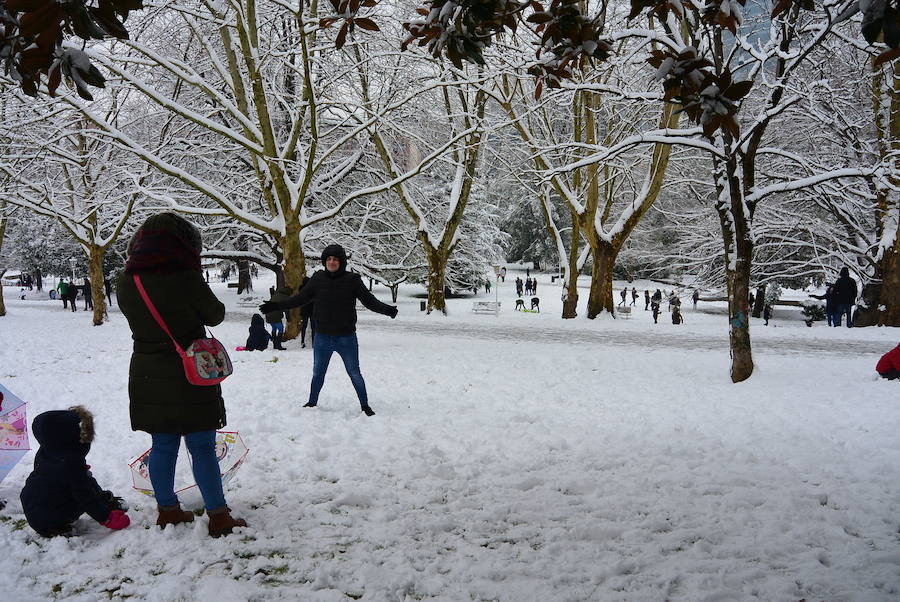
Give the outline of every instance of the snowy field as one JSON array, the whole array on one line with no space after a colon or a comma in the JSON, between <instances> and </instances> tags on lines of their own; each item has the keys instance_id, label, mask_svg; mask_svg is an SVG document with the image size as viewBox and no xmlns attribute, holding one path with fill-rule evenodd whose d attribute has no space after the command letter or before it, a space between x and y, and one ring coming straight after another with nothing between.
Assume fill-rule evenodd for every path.
<instances>
[{"instance_id":1,"label":"snowy field","mask_svg":"<svg viewBox=\"0 0 900 602\"><path fill-rule=\"evenodd\" d=\"M5 287L8 315L0 320L0 382L29 403L29 415L82 403L96 414L98 437L88 458L97 481L129 501L132 527L113 533L84 516L77 525L81 537L41 540L26 526L17 497L34 460L30 453L0 486L7 508L0 512L0 588L4 601L132 599L151 600L496 600L875 601L900 600L900 383L877 380L873 365L899 338L897 329L805 327L797 310L777 308L769 327L751 322L756 370L750 381L734 386L728 376L727 326L722 304L703 303L695 310L683 293L685 325L673 326L665 312L655 326L641 299L631 319L560 320L560 288L539 275L543 314L513 312L513 271L500 289L501 316L472 314L472 299L451 299L447 318L419 312L418 286L402 289L397 320L361 311L359 325L362 366L376 417L363 416L338 358L334 359L317 409L300 409L308 393L312 353L289 341L285 352L234 353L235 373L223 385L230 427L239 431L252 451L226 493L230 506L251 526L219 541L206 536L206 519L160 532L152 500L132 490L127 461L149 447L149 435L130 431L126 388L131 334L115 307L104 327L92 327L87 312L64 312L60 301L17 298L18 289ZM228 321L213 331L230 348L244 343L252 309L239 307L233 290L217 283L212 286L229 307ZM390 302L386 289L375 286L376 296ZM260 297L271 282L255 282ZM640 292L657 284L636 282Z\"/></svg>"}]
</instances>

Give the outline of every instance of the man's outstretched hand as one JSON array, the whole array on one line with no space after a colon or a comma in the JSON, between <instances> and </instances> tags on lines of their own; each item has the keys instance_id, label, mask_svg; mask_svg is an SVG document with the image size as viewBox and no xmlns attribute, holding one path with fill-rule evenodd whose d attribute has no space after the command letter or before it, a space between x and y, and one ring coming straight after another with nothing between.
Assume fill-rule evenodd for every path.
<instances>
[{"instance_id":1,"label":"man's outstretched hand","mask_svg":"<svg viewBox=\"0 0 900 602\"><path fill-rule=\"evenodd\" d=\"M278 311L281 309L277 303L269 301L262 303L259 307L259 311L263 314L271 313L272 312Z\"/></svg>"}]
</instances>

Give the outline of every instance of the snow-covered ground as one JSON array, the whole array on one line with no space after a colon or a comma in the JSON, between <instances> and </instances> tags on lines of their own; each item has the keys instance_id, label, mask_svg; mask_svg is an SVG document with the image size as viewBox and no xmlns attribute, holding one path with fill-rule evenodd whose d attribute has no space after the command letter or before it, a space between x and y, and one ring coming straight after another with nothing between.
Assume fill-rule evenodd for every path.
<instances>
[{"instance_id":1,"label":"snow-covered ground","mask_svg":"<svg viewBox=\"0 0 900 602\"><path fill-rule=\"evenodd\" d=\"M149 436L129 429L126 384L131 339L125 320L114 308L108 325L93 327L86 312L64 312L60 301L18 298L18 289L5 288L8 315L0 320L0 382L29 402L29 415L81 403L96 414L98 438L88 459L99 482L129 500L133 526L113 533L86 517L79 522L80 538L41 540L26 526L17 496L33 463L30 453L0 486L7 508L0 512L0 590L8 601L59 599L234 600L830 600L900 600L900 383L877 380L873 364L900 339L897 329L805 327L797 310L777 308L769 327L752 320L756 370L751 380L735 386L728 378L727 326L722 304L702 303L695 312L683 294L685 323L674 327L665 312L656 326L640 299L631 319L560 320L560 288L540 273L541 314L513 312L513 271L498 292L504 308L499 316L472 314L471 298L450 300L450 316L424 316L413 287L402 289L398 319L360 312L361 361L376 417L361 415L349 380L335 357L317 409L300 409L307 396L312 354L291 341L286 352L234 353L236 373L223 384L230 427L239 431L252 452L226 493L231 506L251 527L220 541L207 538L204 518L187 527L156 529L154 501L132 490L127 461L148 447ZM233 289L212 285L229 307L228 320L213 332L231 348L244 342L252 309L239 307ZM376 285L375 294L389 302L389 292ZM272 283L256 282L260 297ZM640 292L657 284L635 282Z\"/></svg>"}]
</instances>

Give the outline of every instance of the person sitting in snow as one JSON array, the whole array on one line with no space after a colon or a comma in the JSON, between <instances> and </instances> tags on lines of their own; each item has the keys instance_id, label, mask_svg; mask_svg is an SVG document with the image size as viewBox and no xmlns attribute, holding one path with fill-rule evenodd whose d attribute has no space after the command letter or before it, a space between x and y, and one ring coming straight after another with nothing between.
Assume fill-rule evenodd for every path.
<instances>
[{"instance_id":1,"label":"person sitting in snow","mask_svg":"<svg viewBox=\"0 0 900 602\"><path fill-rule=\"evenodd\" d=\"M40 413L32 422L32 431L40 446L35 458L33 473L29 475L20 496L25 516L30 526L39 534L45 537L71 534L73 522L85 513L109 529L118 530L128 527L130 523L123 500L102 489L91 474L85 460L94 438L93 415L82 406L75 406L65 410L55 410Z\"/></svg>"},{"instance_id":2,"label":"person sitting in snow","mask_svg":"<svg viewBox=\"0 0 900 602\"><path fill-rule=\"evenodd\" d=\"M899 345L881 357L876 366L876 370L882 378L890 380L900 379L900 343Z\"/></svg>"},{"instance_id":3,"label":"person sitting in snow","mask_svg":"<svg viewBox=\"0 0 900 602\"><path fill-rule=\"evenodd\" d=\"M251 351L255 350L264 351L268 347L268 343L271 337L265 328L263 316L259 314L254 314L251 319L251 324L249 330L249 335L245 347L246 351Z\"/></svg>"}]
</instances>

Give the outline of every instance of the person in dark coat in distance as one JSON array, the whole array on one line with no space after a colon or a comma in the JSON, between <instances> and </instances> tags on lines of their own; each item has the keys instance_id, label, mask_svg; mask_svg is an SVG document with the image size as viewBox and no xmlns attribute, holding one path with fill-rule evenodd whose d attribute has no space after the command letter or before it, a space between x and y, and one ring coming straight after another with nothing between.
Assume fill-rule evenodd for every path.
<instances>
[{"instance_id":1,"label":"person in dark coat in distance","mask_svg":"<svg viewBox=\"0 0 900 602\"><path fill-rule=\"evenodd\" d=\"M245 347L247 351L255 351L253 350L263 351L267 349L269 341L271 337L265 328L263 317L259 314L253 314L251 318L251 324L249 328L249 333Z\"/></svg>"},{"instance_id":2,"label":"person in dark coat in distance","mask_svg":"<svg viewBox=\"0 0 900 602\"><path fill-rule=\"evenodd\" d=\"M763 311L764 325L768 326L769 321L772 316L772 308L770 304L766 304Z\"/></svg>"},{"instance_id":3,"label":"person in dark coat in distance","mask_svg":"<svg viewBox=\"0 0 900 602\"><path fill-rule=\"evenodd\" d=\"M70 279L67 283L66 292L66 298L68 299L71 310L73 312L77 311L76 301L79 287L74 284Z\"/></svg>"},{"instance_id":4,"label":"person in dark coat in distance","mask_svg":"<svg viewBox=\"0 0 900 602\"><path fill-rule=\"evenodd\" d=\"M104 279L104 287L107 301L111 305L113 304L112 299L112 275L106 275Z\"/></svg>"},{"instance_id":5,"label":"person in dark coat in distance","mask_svg":"<svg viewBox=\"0 0 900 602\"><path fill-rule=\"evenodd\" d=\"M137 289L133 276L139 275L148 296L179 345L186 349L194 339L206 337L206 327L222 323L226 310L205 282L200 266L201 236L196 227L179 215L167 212L149 217L130 240L125 271L119 276L117 291L120 309L128 321L134 343L129 372L129 406L132 429L151 434L152 446L148 461L149 474L158 506L157 524L161 527L194 521L194 513L182 510L174 490L176 461L182 437L191 456L192 470L209 517L208 532L213 538L230 533L233 528L246 526L246 521L232 517L225 500L215 445L216 430L226 426L226 413L220 385L196 386L187 381L181 359L171 339L155 320Z\"/></svg>"},{"instance_id":6,"label":"person in dark coat in distance","mask_svg":"<svg viewBox=\"0 0 900 602\"><path fill-rule=\"evenodd\" d=\"M899 345L881 357L876 366L876 370L881 377L890 380L895 380L900 379L900 343Z\"/></svg>"},{"instance_id":7,"label":"person in dark coat in distance","mask_svg":"<svg viewBox=\"0 0 900 602\"><path fill-rule=\"evenodd\" d=\"M92 295L91 284L88 278L84 278L84 283L82 287L83 295L85 303L85 310L93 309Z\"/></svg>"},{"instance_id":8,"label":"person in dark coat in distance","mask_svg":"<svg viewBox=\"0 0 900 602\"><path fill-rule=\"evenodd\" d=\"M654 323L658 323L658 317L661 311L662 293L660 289L656 289L651 299L651 306L653 315Z\"/></svg>"},{"instance_id":9,"label":"person in dark coat in distance","mask_svg":"<svg viewBox=\"0 0 900 602\"><path fill-rule=\"evenodd\" d=\"M314 356L313 371L309 399L303 407L316 407L332 353L337 352L341 357L358 397L361 409L368 417L375 414L369 405L365 383L359 367L358 342L356 331L356 300L360 300L368 310L395 318L397 314L397 308L383 303L374 297L363 283L360 275L346 271L347 257L345 250L338 244L327 245L320 258L326 269L317 271L296 295L281 303L267 302L259 306L262 313L302 306L312 301L314 305L313 315L316 325L316 333L313 345Z\"/></svg>"},{"instance_id":10,"label":"person in dark coat in distance","mask_svg":"<svg viewBox=\"0 0 900 602\"><path fill-rule=\"evenodd\" d=\"M825 312L828 326L834 326L835 324L836 313L834 289L834 283L826 283L826 292L822 295L818 295L810 294L809 297L826 301L825 302ZM838 323L840 318L837 317Z\"/></svg>"},{"instance_id":11,"label":"person in dark coat in distance","mask_svg":"<svg viewBox=\"0 0 900 602\"><path fill-rule=\"evenodd\" d=\"M841 324L842 316L846 314L848 328L853 327L852 318L852 308L856 303L858 292L856 281L849 274L849 268L843 267L837 280L834 285L835 316L832 324L838 328Z\"/></svg>"},{"instance_id":12,"label":"person in dark coat in distance","mask_svg":"<svg viewBox=\"0 0 900 602\"><path fill-rule=\"evenodd\" d=\"M645 305L645 310L646 312L649 308L649 307L651 300L650 294L648 289L645 289L644 295Z\"/></svg>"},{"instance_id":13,"label":"person in dark coat in distance","mask_svg":"<svg viewBox=\"0 0 900 602\"><path fill-rule=\"evenodd\" d=\"M102 489L89 471L86 461L94 436L93 415L82 406L73 406L66 410L54 410L40 413L32 422L32 432L40 446L35 458L34 468L20 494L24 514L30 526L43 537L72 534L73 523L84 513L109 529L118 530L128 527L130 523L123 500Z\"/></svg>"},{"instance_id":14,"label":"person in dark coat in distance","mask_svg":"<svg viewBox=\"0 0 900 602\"><path fill-rule=\"evenodd\" d=\"M285 316L283 311L268 312L265 316L265 321L270 325L273 344L273 348L277 350L284 350L282 343L284 331L284 325L283 321ZM270 300L280 302L288 299L291 294L291 288L286 286L279 288L277 291L270 287Z\"/></svg>"}]
</instances>

